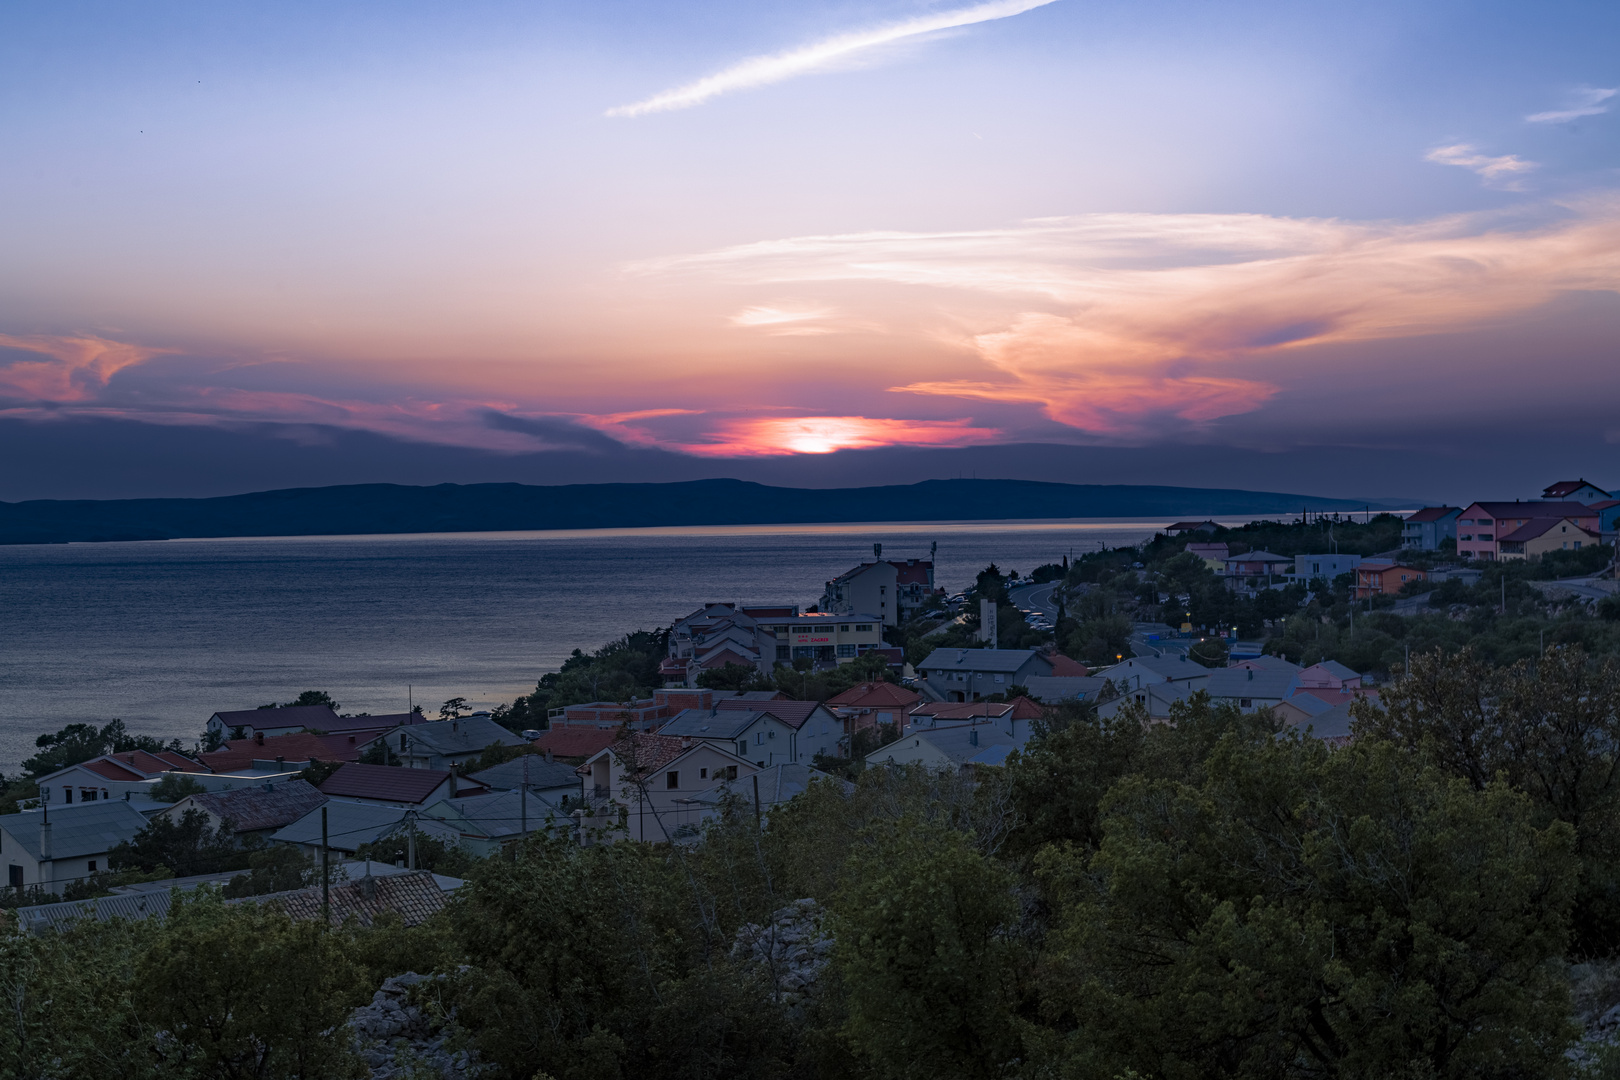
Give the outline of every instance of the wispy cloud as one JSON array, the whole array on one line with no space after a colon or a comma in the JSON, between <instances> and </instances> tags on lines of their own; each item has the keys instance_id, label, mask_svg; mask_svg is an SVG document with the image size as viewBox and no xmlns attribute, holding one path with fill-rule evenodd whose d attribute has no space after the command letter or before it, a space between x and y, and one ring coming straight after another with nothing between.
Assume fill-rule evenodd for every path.
<instances>
[{"instance_id":1,"label":"wispy cloud","mask_svg":"<svg viewBox=\"0 0 1620 1080\"><path fill-rule=\"evenodd\" d=\"M1564 123L1584 117L1606 113L1610 107L1602 103L1614 97L1620 90L1615 88L1602 88L1582 87L1575 90L1570 96L1570 103L1566 108L1536 113L1524 117L1528 123Z\"/></svg>"},{"instance_id":2,"label":"wispy cloud","mask_svg":"<svg viewBox=\"0 0 1620 1080\"><path fill-rule=\"evenodd\" d=\"M0 359L0 396L61 403L85 401L95 397L119 371L173 351L124 343L93 336L16 336L0 334L0 348L14 349L41 357L7 363Z\"/></svg>"},{"instance_id":3,"label":"wispy cloud","mask_svg":"<svg viewBox=\"0 0 1620 1080\"><path fill-rule=\"evenodd\" d=\"M1522 185L1515 177L1538 167L1537 163L1524 160L1514 155L1491 156L1480 153L1476 147L1470 144L1454 144L1435 148L1425 155L1425 160L1439 164L1456 166L1468 169L1481 177L1487 185L1508 190L1522 190Z\"/></svg>"},{"instance_id":4,"label":"wispy cloud","mask_svg":"<svg viewBox=\"0 0 1620 1080\"><path fill-rule=\"evenodd\" d=\"M768 306L746 307L728 320L735 326L759 330L772 336L806 336L821 335L835 332L833 327L818 324L836 313L830 308L797 309Z\"/></svg>"},{"instance_id":5,"label":"wispy cloud","mask_svg":"<svg viewBox=\"0 0 1620 1080\"><path fill-rule=\"evenodd\" d=\"M984 3L831 37L810 45L780 53L750 58L686 85L668 90L635 103L607 110L609 117L631 117L692 107L724 94L763 86L832 67L866 51L935 32L1006 18L1046 5L1057 0L992 0Z\"/></svg>"},{"instance_id":6,"label":"wispy cloud","mask_svg":"<svg viewBox=\"0 0 1620 1080\"><path fill-rule=\"evenodd\" d=\"M698 456L735 457L830 453L843 450L898 446L958 446L996 441L1003 433L993 428L974 427L969 420L918 420L848 416L814 416L787 418L742 418L723 422L705 440L681 445L676 448Z\"/></svg>"},{"instance_id":7,"label":"wispy cloud","mask_svg":"<svg viewBox=\"0 0 1620 1080\"><path fill-rule=\"evenodd\" d=\"M1620 197L1596 197L1537 227L1505 228L1497 218L1462 216L1405 224L1229 215L1118 214L1042 220L1003 230L922 234L891 232L781 239L636 266L638 272L717 278L728 286L819 288L845 298L869 293L883 309L859 314L889 328L896 341L925 334L950 343L980 368L948 378L896 379L895 391L1037 406L1049 419L1089 432L1131 436L1173 421L1201 422L1257 409L1299 372L1287 359L1307 348L1462 331L1510 319L1569 291L1620 291ZM870 288L871 283L905 286L904 294Z\"/></svg>"}]
</instances>

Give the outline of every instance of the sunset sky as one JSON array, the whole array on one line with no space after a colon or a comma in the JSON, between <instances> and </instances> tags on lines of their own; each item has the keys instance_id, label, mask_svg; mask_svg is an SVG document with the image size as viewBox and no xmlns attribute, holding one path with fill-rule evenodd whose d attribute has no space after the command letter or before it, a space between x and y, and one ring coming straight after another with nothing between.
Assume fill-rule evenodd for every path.
<instances>
[{"instance_id":1,"label":"sunset sky","mask_svg":"<svg viewBox=\"0 0 1620 1080\"><path fill-rule=\"evenodd\" d=\"M843 0L287 3L14 4L0 8L0 449L14 462L0 498L218 493L307 482L637 479L729 474L810 483L936 475L967 467L1045 479L1211 484L1338 494L1447 496L1499 464L1508 489L1573 471L1620 486L1620 5L1610 3Z\"/></svg>"}]
</instances>

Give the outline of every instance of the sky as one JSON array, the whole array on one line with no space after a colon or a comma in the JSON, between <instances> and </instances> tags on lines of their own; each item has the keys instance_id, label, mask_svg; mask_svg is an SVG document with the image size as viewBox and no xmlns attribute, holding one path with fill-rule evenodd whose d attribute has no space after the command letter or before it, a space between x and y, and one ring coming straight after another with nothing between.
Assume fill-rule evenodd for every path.
<instances>
[{"instance_id":1,"label":"sky","mask_svg":"<svg viewBox=\"0 0 1620 1080\"><path fill-rule=\"evenodd\" d=\"M1369 497L1519 497L1569 473L1620 487L1620 32L1615 3L981 0L284 3L61 3L0 7L0 405L0 499L212 494L323 482L592 481L734 476L815 486L975 473L1058 480L1208 485Z\"/></svg>"}]
</instances>

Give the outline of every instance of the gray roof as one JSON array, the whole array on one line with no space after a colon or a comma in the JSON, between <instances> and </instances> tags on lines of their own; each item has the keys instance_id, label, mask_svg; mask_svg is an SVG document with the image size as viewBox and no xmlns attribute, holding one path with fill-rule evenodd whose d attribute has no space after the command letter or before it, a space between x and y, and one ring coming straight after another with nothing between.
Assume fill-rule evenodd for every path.
<instances>
[{"instance_id":1,"label":"gray roof","mask_svg":"<svg viewBox=\"0 0 1620 1080\"><path fill-rule=\"evenodd\" d=\"M1127 681L1134 686L1138 675L1143 676L1142 682L1145 686L1155 674L1162 680L1186 680L1206 677L1210 670L1188 659L1183 652L1170 656L1146 656L1129 658L1105 669L1093 673L1096 677L1111 678L1121 685Z\"/></svg>"},{"instance_id":2,"label":"gray roof","mask_svg":"<svg viewBox=\"0 0 1620 1080\"><path fill-rule=\"evenodd\" d=\"M1287 557L1261 550L1229 555L1225 561L1230 562L1256 562L1289 563L1294 562L1294 557Z\"/></svg>"},{"instance_id":3,"label":"gray roof","mask_svg":"<svg viewBox=\"0 0 1620 1080\"><path fill-rule=\"evenodd\" d=\"M1242 668L1214 669L1205 688L1213 698L1243 699L1281 699L1287 696L1297 674L1294 670L1268 668L1260 670Z\"/></svg>"},{"instance_id":4,"label":"gray roof","mask_svg":"<svg viewBox=\"0 0 1620 1080\"><path fill-rule=\"evenodd\" d=\"M360 846L396 832L405 833L407 808L376 803L334 798L272 835L270 840L301 845L319 845L322 839L321 809L326 809L328 845L342 851L354 851ZM417 828L444 840L455 841L456 833L435 819L419 814Z\"/></svg>"},{"instance_id":5,"label":"gray roof","mask_svg":"<svg viewBox=\"0 0 1620 1080\"><path fill-rule=\"evenodd\" d=\"M1015 673L1032 660L1038 658L1050 671L1050 662L1041 658L1036 650L936 648L921 664L917 665L917 670L966 671L1004 673Z\"/></svg>"},{"instance_id":6,"label":"gray roof","mask_svg":"<svg viewBox=\"0 0 1620 1080\"><path fill-rule=\"evenodd\" d=\"M105 922L115 918L134 920L166 916L171 904L171 892L167 889L117 895L89 900L60 902L22 907L16 911L21 929L37 934L49 929L62 930L77 922L88 920Z\"/></svg>"},{"instance_id":7,"label":"gray roof","mask_svg":"<svg viewBox=\"0 0 1620 1080\"><path fill-rule=\"evenodd\" d=\"M1066 701L1093 700L1108 680L1095 676L1028 676L1024 684L1039 702L1054 704Z\"/></svg>"},{"instance_id":8,"label":"gray roof","mask_svg":"<svg viewBox=\"0 0 1620 1080\"><path fill-rule=\"evenodd\" d=\"M555 761L548 762L542 755L529 754L473 774L468 777L498 791L512 790L524 785L527 768L527 786L532 790L566 787L579 788L580 780L574 766Z\"/></svg>"},{"instance_id":9,"label":"gray roof","mask_svg":"<svg viewBox=\"0 0 1620 1080\"><path fill-rule=\"evenodd\" d=\"M1161 718L1168 716L1170 707L1173 703L1189 699L1204 687L1200 684L1182 681L1171 682L1146 683L1140 688L1130 688L1119 697L1111 699L1101 704L1098 709L1099 717L1110 718L1132 703L1139 703L1145 708L1150 717Z\"/></svg>"},{"instance_id":10,"label":"gray roof","mask_svg":"<svg viewBox=\"0 0 1620 1080\"><path fill-rule=\"evenodd\" d=\"M1360 674L1342 663L1334 660L1325 660L1314 666L1321 667L1336 677L1343 679L1359 678Z\"/></svg>"},{"instance_id":11,"label":"gray roof","mask_svg":"<svg viewBox=\"0 0 1620 1080\"><path fill-rule=\"evenodd\" d=\"M53 859L77 858L105 853L125 841L131 840L148 825L148 820L141 812L122 800L112 800L56 807L49 811ZM0 827L35 860L41 860L40 831L45 819L44 812L30 812L0 817Z\"/></svg>"},{"instance_id":12,"label":"gray roof","mask_svg":"<svg viewBox=\"0 0 1620 1080\"><path fill-rule=\"evenodd\" d=\"M406 753L420 755L424 752L442 755L460 755L479 752L492 745L519 746L525 744L524 739L486 717L475 716L427 723L404 728L402 733L409 738Z\"/></svg>"},{"instance_id":13,"label":"gray roof","mask_svg":"<svg viewBox=\"0 0 1620 1080\"><path fill-rule=\"evenodd\" d=\"M1321 715L1333 709L1334 705L1312 694L1304 693L1297 693L1284 699L1290 706L1295 707L1313 717Z\"/></svg>"},{"instance_id":14,"label":"gray roof","mask_svg":"<svg viewBox=\"0 0 1620 1080\"><path fill-rule=\"evenodd\" d=\"M459 832L494 839L521 835L524 830L524 810L521 790L508 790L489 794L442 801L424 811L425 815L447 823ZM560 805L561 799L548 800L530 789L527 800L527 830L533 832L544 827L549 819L557 823L566 823L571 820Z\"/></svg>"},{"instance_id":15,"label":"gray roof","mask_svg":"<svg viewBox=\"0 0 1620 1080\"><path fill-rule=\"evenodd\" d=\"M1314 716L1296 725L1297 729L1316 738L1339 740L1348 739L1351 735L1352 718L1350 711L1350 703L1345 702L1331 707L1326 711Z\"/></svg>"},{"instance_id":16,"label":"gray roof","mask_svg":"<svg viewBox=\"0 0 1620 1080\"><path fill-rule=\"evenodd\" d=\"M1244 661L1244 663L1271 670L1295 672L1303 670L1301 666L1288 661L1284 658L1266 654L1262 654ZM1343 668L1344 672L1354 675L1348 668Z\"/></svg>"},{"instance_id":17,"label":"gray roof","mask_svg":"<svg viewBox=\"0 0 1620 1080\"><path fill-rule=\"evenodd\" d=\"M1009 752L1017 747L1017 740L1002 730L990 724L980 724L922 730L907 733L928 743L958 765L966 764L977 758L989 748L1005 746Z\"/></svg>"},{"instance_id":18,"label":"gray roof","mask_svg":"<svg viewBox=\"0 0 1620 1080\"><path fill-rule=\"evenodd\" d=\"M657 734L669 736L727 740L738 738L767 713L763 711L736 709L721 709L712 713L706 709L685 709L658 729Z\"/></svg>"},{"instance_id":19,"label":"gray roof","mask_svg":"<svg viewBox=\"0 0 1620 1080\"><path fill-rule=\"evenodd\" d=\"M264 785L194 795L182 800L230 822L236 832L254 832L285 826L326 801L328 797L302 778L280 783L268 783Z\"/></svg>"},{"instance_id":20,"label":"gray roof","mask_svg":"<svg viewBox=\"0 0 1620 1080\"><path fill-rule=\"evenodd\" d=\"M728 792L752 802L754 790L754 777L757 776L760 801L763 810L789 801L806 790L813 781L837 782L846 795L853 792L855 785L800 763L774 765L749 776L723 782L715 787L685 798L684 802L711 806L718 805L724 795Z\"/></svg>"}]
</instances>

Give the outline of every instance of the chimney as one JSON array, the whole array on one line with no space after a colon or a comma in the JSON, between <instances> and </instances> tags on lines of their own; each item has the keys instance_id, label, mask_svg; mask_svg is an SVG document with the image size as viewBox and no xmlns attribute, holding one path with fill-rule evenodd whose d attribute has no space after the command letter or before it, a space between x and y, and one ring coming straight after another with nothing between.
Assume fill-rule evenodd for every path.
<instances>
[{"instance_id":1,"label":"chimney","mask_svg":"<svg viewBox=\"0 0 1620 1080\"><path fill-rule=\"evenodd\" d=\"M255 734L255 744L259 746L264 746L265 737L263 731L257 731Z\"/></svg>"},{"instance_id":2,"label":"chimney","mask_svg":"<svg viewBox=\"0 0 1620 1080\"><path fill-rule=\"evenodd\" d=\"M46 862L51 861L53 857L52 850L52 826L48 821L44 821L41 825L39 842L40 848L40 862Z\"/></svg>"},{"instance_id":3,"label":"chimney","mask_svg":"<svg viewBox=\"0 0 1620 1080\"><path fill-rule=\"evenodd\" d=\"M970 744L975 747L979 745L979 734L975 726L970 729Z\"/></svg>"},{"instance_id":4,"label":"chimney","mask_svg":"<svg viewBox=\"0 0 1620 1080\"><path fill-rule=\"evenodd\" d=\"M1254 673L1254 669L1250 667L1247 671L1247 678L1252 681Z\"/></svg>"},{"instance_id":5,"label":"chimney","mask_svg":"<svg viewBox=\"0 0 1620 1080\"><path fill-rule=\"evenodd\" d=\"M545 761L549 764L553 762L553 752L551 748L547 748L545 751Z\"/></svg>"},{"instance_id":6,"label":"chimney","mask_svg":"<svg viewBox=\"0 0 1620 1080\"><path fill-rule=\"evenodd\" d=\"M453 767L449 771L449 776L450 796L453 798L457 797L458 793L457 777Z\"/></svg>"},{"instance_id":7,"label":"chimney","mask_svg":"<svg viewBox=\"0 0 1620 1080\"><path fill-rule=\"evenodd\" d=\"M285 760L284 755L278 755L275 760L276 769L279 773L284 770Z\"/></svg>"}]
</instances>

